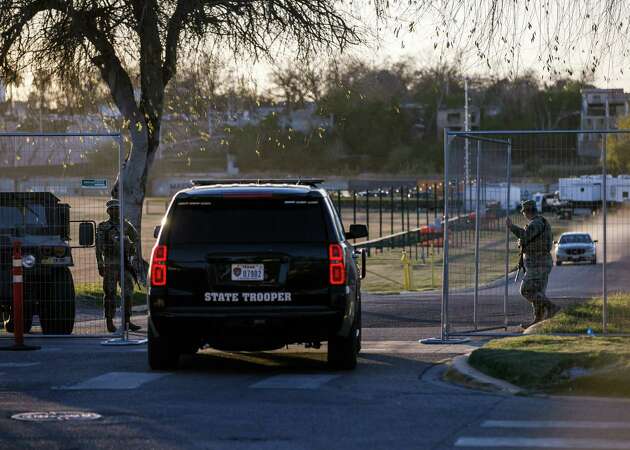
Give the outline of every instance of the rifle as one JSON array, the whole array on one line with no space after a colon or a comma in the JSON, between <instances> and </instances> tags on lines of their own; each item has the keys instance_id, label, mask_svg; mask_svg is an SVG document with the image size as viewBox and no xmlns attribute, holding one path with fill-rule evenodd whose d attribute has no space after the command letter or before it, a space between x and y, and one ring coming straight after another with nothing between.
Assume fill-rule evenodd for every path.
<instances>
[{"instance_id":1,"label":"rifle","mask_svg":"<svg viewBox=\"0 0 630 450\"><path fill-rule=\"evenodd\" d=\"M130 273L138 288L142 288L138 280L137 272L135 268L131 263L130 259L125 256L124 261L124 269Z\"/></svg>"},{"instance_id":2,"label":"rifle","mask_svg":"<svg viewBox=\"0 0 630 450\"><path fill-rule=\"evenodd\" d=\"M522 269L524 274L526 271L526 269L524 265L524 251L522 246L521 245L519 252L519 258L518 262L517 271L514 281L515 285L518 281L518 279L521 271Z\"/></svg>"}]
</instances>

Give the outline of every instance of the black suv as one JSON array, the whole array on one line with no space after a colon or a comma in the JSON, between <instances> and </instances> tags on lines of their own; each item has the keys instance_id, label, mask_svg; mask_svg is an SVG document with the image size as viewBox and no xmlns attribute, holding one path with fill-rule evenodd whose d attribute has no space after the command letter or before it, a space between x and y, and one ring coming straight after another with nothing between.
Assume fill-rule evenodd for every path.
<instances>
[{"instance_id":1,"label":"black suv","mask_svg":"<svg viewBox=\"0 0 630 450\"><path fill-rule=\"evenodd\" d=\"M260 351L278 349L288 344L300 343L317 348L322 341L328 341L328 360L331 367L347 369L355 367L361 344L361 304L360 281L365 275L365 255L354 250L348 239L367 237L366 225L352 225L345 233L338 214L325 190L317 186L321 181L240 180L216 184L206 181L193 181L194 188L181 191L173 198L161 226L154 231L157 241L152 253L150 269L148 351L149 364L152 369L176 369L180 354L194 353L204 345L226 351ZM362 257L361 271L354 259Z\"/></svg>"}]
</instances>

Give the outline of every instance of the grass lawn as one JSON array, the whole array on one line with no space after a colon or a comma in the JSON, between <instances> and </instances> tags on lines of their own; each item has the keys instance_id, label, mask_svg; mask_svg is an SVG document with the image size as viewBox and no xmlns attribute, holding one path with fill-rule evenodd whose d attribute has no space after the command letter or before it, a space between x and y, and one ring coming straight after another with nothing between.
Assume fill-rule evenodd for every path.
<instances>
[{"instance_id":1,"label":"grass lawn","mask_svg":"<svg viewBox=\"0 0 630 450\"><path fill-rule=\"evenodd\" d=\"M77 304L82 306L103 308L103 292L101 283L77 283L75 287L75 292ZM134 285L133 306L146 305L146 288L138 289L137 285Z\"/></svg>"},{"instance_id":2,"label":"grass lawn","mask_svg":"<svg viewBox=\"0 0 630 450\"><path fill-rule=\"evenodd\" d=\"M588 302L571 306L545 323L541 330L545 333L583 333L589 327L595 331L596 336L573 336L531 335L494 340L472 353L469 359L471 365L489 375L506 380L525 389L543 392L588 395L622 396L630 397L630 338L598 336L602 326L601 299L596 299ZM630 295L616 295L609 298L610 332L630 331Z\"/></svg>"},{"instance_id":3,"label":"grass lawn","mask_svg":"<svg viewBox=\"0 0 630 450\"><path fill-rule=\"evenodd\" d=\"M545 334L558 333L585 333L589 327L597 334L602 333L602 299L595 299L590 301L572 305L564 309L552 319L541 324L538 332ZM626 294L617 294L608 296L608 333L617 333L630 332L630 295Z\"/></svg>"},{"instance_id":4,"label":"grass lawn","mask_svg":"<svg viewBox=\"0 0 630 450\"><path fill-rule=\"evenodd\" d=\"M367 262L367 277L362 282L362 290L369 292L391 293L403 291L403 265L401 261L402 248L385 249L383 253L373 251ZM449 255L449 285L451 289L474 288L474 268L475 260L473 235L471 232L466 239L456 240L457 244L452 244ZM505 232L500 231L483 232L483 238L480 243L480 284L494 281L504 276L505 266ZM412 291L422 291L436 289L440 289L442 285L442 274L443 258L441 250L434 249L434 255L431 259L429 248L424 249L424 262L421 258L422 249L418 248L419 259L415 259L415 248L409 255L412 259ZM510 271L517 266L518 255L516 247L512 245L510 255Z\"/></svg>"}]
</instances>

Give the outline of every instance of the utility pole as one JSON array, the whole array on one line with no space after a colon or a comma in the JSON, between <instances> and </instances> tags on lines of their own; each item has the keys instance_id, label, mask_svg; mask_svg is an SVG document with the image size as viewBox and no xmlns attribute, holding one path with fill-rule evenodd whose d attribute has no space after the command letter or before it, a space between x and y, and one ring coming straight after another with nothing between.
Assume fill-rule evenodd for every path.
<instances>
[{"instance_id":1,"label":"utility pole","mask_svg":"<svg viewBox=\"0 0 630 450\"><path fill-rule=\"evenodd\" d=\"M469 173L470 175L469 156L469 141L468 137L465 137L464 144L465 148L464 175L464 200L467 196L470 200L471 196L469 190L472 191L470 188L470 180ZM465 77L464 82L465 99L464 110L465 117L464 118L464 131L469 132L469 115L468 92L468 79ZM466 205L464 203L464 209L466 209Z\"/></svg>"}]
</instances>

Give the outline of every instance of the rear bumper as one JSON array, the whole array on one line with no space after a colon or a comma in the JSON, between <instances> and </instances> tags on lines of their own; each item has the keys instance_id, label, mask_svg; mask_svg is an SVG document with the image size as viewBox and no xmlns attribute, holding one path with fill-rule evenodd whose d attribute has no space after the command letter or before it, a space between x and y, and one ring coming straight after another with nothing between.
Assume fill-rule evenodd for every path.
<instances>
[{"instance_id":1,"label":"rear bumper","mask_svg":"<svg viewBox=\"0 0 630 450\"><path fill-rule=\"evenodd\" d=\"M264 308L259 307L213 308L170 308L159 311L150 311L150 325L157 335L179 340L200 342L216 348L235 350L252 350L279 347L288 344L329 340L330 334L337 334L343 327L346 318L344 312L327 307L307 306L303 307L292 307Z\"/></svg>"}]
</instances>

